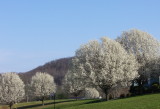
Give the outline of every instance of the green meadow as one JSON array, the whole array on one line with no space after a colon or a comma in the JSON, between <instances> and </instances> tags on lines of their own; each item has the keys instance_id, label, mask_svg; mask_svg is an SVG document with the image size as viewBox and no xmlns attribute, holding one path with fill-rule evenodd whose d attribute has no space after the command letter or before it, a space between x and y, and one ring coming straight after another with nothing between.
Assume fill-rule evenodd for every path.
<instances>
[{"instance_id":1,"label":"green meadow","mask_svg":"<svg viewBox=\"0 0 160 109\"><path fill-rule=\"evenodd\" d=\"M121 99L107 101L97 100L71 100L73 99L67 100L69 99L63 100L56 100L56 105L55 103L56 109L160 109L160 94L152 94L150 95L146 95L133 97ZM24 103L19 103L14 105L13 108L22 109L54 109L54 101L52 100L48 100L44 102L46 103L44 104L46 105L42 106L40 101ZM9 107L5 105L4 106L0 106L0 109L9 109Z\"/></svg>"}]
</instances>

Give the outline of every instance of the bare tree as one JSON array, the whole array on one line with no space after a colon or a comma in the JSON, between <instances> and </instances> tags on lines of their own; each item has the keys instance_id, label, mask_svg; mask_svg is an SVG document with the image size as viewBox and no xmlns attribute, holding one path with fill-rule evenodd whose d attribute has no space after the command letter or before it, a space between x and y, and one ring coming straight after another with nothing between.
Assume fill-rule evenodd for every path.
<instances>
[{"instance_id":1,"label":"bare tree","mask_svg":"<svg viewBox=\"0 0 160 109\"><path fill-rule=\"evenodd\" d=\"M44 105L44 101L46 96L48 96L52 93L55 93L56 91L56 85L55 85L53 76L50 75L46 73L38 72L32 77L31 81L31 85L30 85L32 89L33 93L32 91L33 95L37 96L35 97L40 97L41 101L42 101L42 105Z\"/></svg>"},{"instance_id":2,"label":"bare tree","mask_svg":"<svg viewBox=\"0 0 160 109\"><path fill-rule=\"evenodd\" d=\"M5 103L9 105L10 109L12 109L12 106L16 103L23 99L25 94L24 87L25 86L23 82L20 78L16 73L3 73L5 74L1 74L0 79L0 101L3 103Z\"/></svg>"}]
</instances>

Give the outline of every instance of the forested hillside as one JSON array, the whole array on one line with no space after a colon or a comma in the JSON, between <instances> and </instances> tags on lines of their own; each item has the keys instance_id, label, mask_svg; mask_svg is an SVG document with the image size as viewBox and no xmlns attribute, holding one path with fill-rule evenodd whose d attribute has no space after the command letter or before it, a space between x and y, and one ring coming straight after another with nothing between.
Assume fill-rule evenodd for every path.
<instances>
[{"instance_id":1,"label":"forested hillside","mask_svg":"<svg viewBox=\"0 0 160 109\"><path fill-rule=\"evenodd\" d=\"M64 77L68 70L68 67L69 69L71 63L72 57L68 58L64 58L52 61L47 63L32 70L24 73L19 73L20 76L25 83L28 83L33 75L37 72L46 72L54 76L55 81L57 85L61 85L62 83L62 81Z\"/></svg>"}]
</instances>

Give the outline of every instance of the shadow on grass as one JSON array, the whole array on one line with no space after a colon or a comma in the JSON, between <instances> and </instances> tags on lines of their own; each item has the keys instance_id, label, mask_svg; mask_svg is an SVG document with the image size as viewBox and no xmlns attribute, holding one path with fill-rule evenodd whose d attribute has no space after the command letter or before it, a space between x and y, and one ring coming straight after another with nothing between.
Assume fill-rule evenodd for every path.
<instances>
[{"instance_id":1,"label":"shadow on grass","mask_svg":"<svg viewBox=\"0 0 160 109\"><path fill-rule=\"evenodd\" d=\"M70 105L68 105L67 108L71 107L75 107L75 109L76 109L76 107L81 105L90 104L102 102L105 100L93 99L82 99L78 100L74 100L77 101L83 101L81 102ZM66 107L58 107L55 109L61 109L66 108ZM88 100L92 100L93 101L88 101Z\"/></svg>"},{"instance_id":2,"label":"shadow on grass","mask_svg":"<svg viewBox=\"0 0 160 109\"><path fill-rule=\"evenodd\" d=\"M99 100L101 99L94 99L96 100L91 99L94 101L90 101L86 102L88 101L74 105L70 106L67 107L72 107L86 104L90 104L102 102L106 102L105 101L104 99ZM23 106L17 108L17 109L21 109L34 108L42 106L42 104L35 104L31 105ZM55 102L55 105L56 104L68 102L80 101L82 100L67 100L63 101L59 101ZM54 102L48 102L50 103L45 103L44 106L47 105L53 105L54 103ZM58 106L56 109L60 109ZM87 100L87 99L86 98L86 100ZM83 101L84 101L84 100L83 99Z\"/></svg>"},{"instance_id":3,"label":"shadow on grass","mask_svg":"<svg viewBox=\"0 0 160 109\"><path fill-rule=\"evenodd\" d=\"M91 104L96 103L103 102L107 101L104 99L95 99L97 100L87 102L83 104Z\"/></svg>"},{"instance_id":4,"label":"shadow on grass","mask_svg":"<svg viewBox=\"0 0 160 109\"><path fill-rule=\"evenodd\" d=\"M22 109L31 108L35 108L43 105L41 104L34 104L36 105L31 105L19 107L16 109ZM77 100L67 100L65 101L60 101L54 102L56 103L55 104L67 102L72 102ZM53 102L49 102L51 103L45 103L44 106L47 105L53 105L55 103Z\"/></svg>"},{"instance_id":5,"label":"shadow on grass","mask_svg":"<svg viewBox=\"0 0 160 109\"><path fill-rule=\"evenodd\" d=\"M106 100L101 100L98 99L91 101L78 104L70 106L67 107L72 107L86 104L90 104L97 103L105 101ZM22 109L31 108L35 108L43 105L41 104L37 104L33 105L23 106L16 108L18 109ZM55 104L68 102L78 101L76 100L67 100L65 101L59 101L55 102L56 103ZM44 106L47 105L53 105L54 103L54 102L49 102L51 103L45 103ZM56 109L60 109L58 106ZM80 101L82 100L77 100Z\"/></svg>"}]
</instances>

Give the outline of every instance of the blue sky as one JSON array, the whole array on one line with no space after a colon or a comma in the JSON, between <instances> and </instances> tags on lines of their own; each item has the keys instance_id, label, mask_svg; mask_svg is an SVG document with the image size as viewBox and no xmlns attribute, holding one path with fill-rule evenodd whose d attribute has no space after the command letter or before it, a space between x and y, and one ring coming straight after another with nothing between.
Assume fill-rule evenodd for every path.
<instances>
[{"instance_id":1,"label":"blue sky","mask_svg":"<svg viewBox=\"0 0 160 109\"><path fill-rule=\"evenodd\" d=\"M160 41L160 11L159 0L0 0L0 72L24 72L32 69L49 61L60 58L74 56L75 51L80 45L85 43L93 39L98 39L103 36L107 36L113 39L120 35L123 31L135 28L145 31L151 34Z\"/></svg>"}]
</instances>

